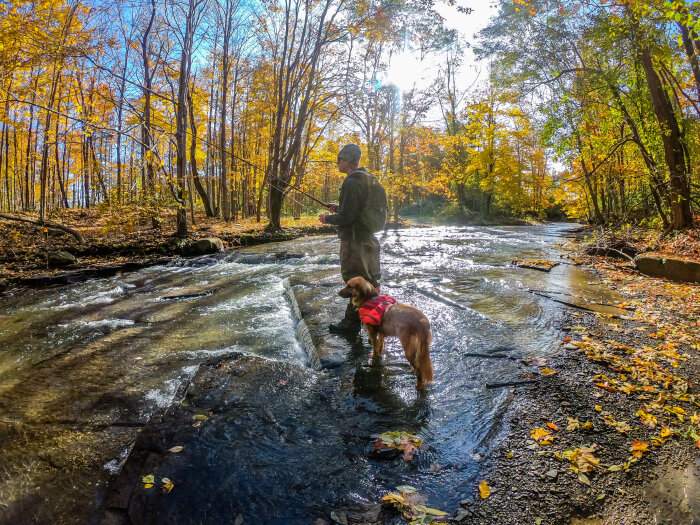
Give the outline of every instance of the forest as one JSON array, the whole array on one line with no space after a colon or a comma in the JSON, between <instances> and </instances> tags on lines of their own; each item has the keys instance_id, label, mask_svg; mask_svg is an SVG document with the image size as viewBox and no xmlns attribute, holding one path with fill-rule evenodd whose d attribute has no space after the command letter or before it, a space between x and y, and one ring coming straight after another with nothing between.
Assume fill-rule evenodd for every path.
<instances>
[{"instance_id":1,"label":"forest","mask_svg":"<svg viewBox=\"0 0 700 525\"><path fill-rule=\"evenodd\" d=\"M698 201L700 64L698 6L686 1L568 0L503 0L492 3L494 16L484 30L470 38L446 27L432 0L266 0L259 2L236 0L41 0L29 2L13 0L0 4L0 210L7 216L31 216L42 222L69 210L95 208L119 217L120 227L128 231L131 220L154 219L167 212L175 214L178 233L184 234L197 213L227 221L252 217L276 231L282 216L313 212L318 206L292 189L292 185L327 202L335 197L342 179L335 169L335 155L344 142L358 142L365 152L364 163L386 186L394 218L404 209L437 211L424 203L437 202L443 215L462 218L477 214L543 218L562 215L599 224L641 224L669 231L690 228ZM440 67L431 84L401 90L385 75L394 57L408 51ZM460 77L465 50L472 49L486 72L477 82L465 86ZM469 17L469 3L447 2Z\"/></svg>"}]
</instances>

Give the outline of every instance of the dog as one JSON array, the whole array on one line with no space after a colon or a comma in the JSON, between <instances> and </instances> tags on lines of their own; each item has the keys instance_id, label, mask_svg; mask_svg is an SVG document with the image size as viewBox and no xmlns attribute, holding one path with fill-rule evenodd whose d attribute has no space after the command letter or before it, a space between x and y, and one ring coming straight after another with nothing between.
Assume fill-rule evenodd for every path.
<instances>
[{"instance_id":1,"label":"dog","mask_svg":"<svg viewBox=\"0 0 700 525\"><path fill-rule=\"evenodd\" d=\"M368 334L373 350L374 358L380 358L385 344L385 337L398 337L402 345L406 357L417 377L416 389L423 389L427 383L433 380L434 372L430 356L430 346L432 338L429 320L421 311L413 307L396 302L392 298L388 298L391 303L385 311L380 324L376 325L364 322L371 318L363 317L363 324ZM349 297L354 305L358 310L369 301L379 295L379 290L362 277L358 276L347 281L346 287L339 291L340 297Z\"/></svg>"}]
</instances>

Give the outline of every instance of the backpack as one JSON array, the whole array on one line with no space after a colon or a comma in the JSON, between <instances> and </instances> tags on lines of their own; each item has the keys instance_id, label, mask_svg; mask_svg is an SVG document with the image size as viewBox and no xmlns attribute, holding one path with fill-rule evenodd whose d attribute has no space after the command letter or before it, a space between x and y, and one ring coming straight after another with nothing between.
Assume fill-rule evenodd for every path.
<instances>
[{"instance_id":1,"label":"backpack","mask_svg":"<svg viewBox=\"0 0 700 525\"><path fill-rule=\"evenodd\" d=\"M363 228L372 233L375 233L385 229L387 217L387 195L385 190L375 177L363 170L357 170L364 175L364 183L368 191L366 203L361 210L358 222Z\"/></svg>"},{"instance_id":2,"label":"backpack","mask_svg":"<svg viewBox=\"0 0 700 525\"><path fill-rule=\"evenodd\" d=\"M379 295L365 302L359 309L359 313L362 323L377 326L381 325L384 314L391 305L396 303L396 300L392 297L379 294Z\"/></svg>"}]
</instances>

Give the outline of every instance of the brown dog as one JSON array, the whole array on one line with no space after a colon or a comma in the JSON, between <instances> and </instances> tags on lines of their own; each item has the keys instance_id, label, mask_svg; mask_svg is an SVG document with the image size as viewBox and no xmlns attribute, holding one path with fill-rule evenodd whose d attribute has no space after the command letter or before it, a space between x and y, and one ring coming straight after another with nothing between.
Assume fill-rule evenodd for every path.
<instances>
[{"instance_id":1,"label":"brown dog","mask_svg":"<svg viewBox=\"0 0 700 525\"><path fill-rule=\"evenodd\" d=\"M434 373L430 355L430 345L432 338L429 320L421 311L413 307L399 303L394 303L385 311L380 326L363 323L373 348L374 357L380 358L384 347L384 338L393 336L398 337L403 347L406 358L411 365L417 376L416 388L422 388L433 379ZM360 276L349 279L345 288L340 291L339 296L350 297L354 306L359 309L369 300L378 296L380 290Z\"/></svg>"}]
</instances>

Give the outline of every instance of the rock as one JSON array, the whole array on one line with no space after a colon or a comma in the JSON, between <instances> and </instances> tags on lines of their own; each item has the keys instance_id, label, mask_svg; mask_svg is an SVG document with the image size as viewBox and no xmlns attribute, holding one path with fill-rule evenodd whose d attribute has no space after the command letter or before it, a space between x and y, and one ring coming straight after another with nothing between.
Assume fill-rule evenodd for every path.
<instances>
[{"instance_id":1,"label":"rock","mask_svg":"<svg viewBox=\"0 0 700 525\"><path fill-rule=\"evenodd\" d=\"M345 512L340 510L333 510L335 511L331 511L330 516L333 521L342 525L348 525L348 523L347 516Z\"/></svg>"},{"instance_id":2,"label":"rock","mask_svg":"<svg viewBox=\"0 0 700 525\"><path fill-rule=\"evenodd\" d=\"M546 472L546 476L552 481L556 480L558 476L558 470L556 469L552 469Z\"/></svg>"},{"instance_id":3,"label":"rock","mask_svg":"<svg viewBox=\"0 0 700 525\"><path fill-rule=\"evenodd\" d=\"M472 512L466 509L462 508L461 508L459 509L458 509L454 516L453 515L452 521L459 523L468 518L473 516Z\"/></svg>"},{"instance_id":4,"label":"rock","mask_svg":"<svg viewBox=\"0 0 700 525\"><path fill-rule=\"evenodd\" d=\"M223 251L223 244L222 240L217 237L208 237L197 240L195 244L196 253L201 254L205 254L214 253L218 252Z\"/></svg>"},{"instance_id":5,"label":"rock","mask_svg":"<svg viewBox=\"0 0 700 525\"><path fill-rule=\"evenodd\" d=\"M380 504L358 502L357 504L347 510L346 516L349 523L375 523L380 515L382 507Z\"/></svg>"},{"instance_id":6,"label":"rock","mask_svg":"<svg viewBox=\"0 0 700 525\"><path fill-rule=\"evenodd\" d=\"M685 282L700 282L700 263L678 259L666 258L655 256L646 255L636 257L635 262L637 269L641 272L652 277L665 278L671 280Z\"/></svg>"},{"instance_id":7,"label":"rock","mask_svg":"<svg viewBox=\"0 0 700 525\"><path fill-rule=\"evenodd\" d=\"M70 265L76 263L77 259L73 255L68 252L64 251L59 251L49 255L48 261L50 266L57 267Z\"/></svg>"},{"instance_id":8,"label":"rock","mask_svg":"<svg viewBox=\"0 0 700 525\"><path fill-rule=\"evenodd\" d=\"M242 514L240 513L238 513L234 522L234 525L242 525L244 521L244 518Z\"/></svg>"}]
</instances>

